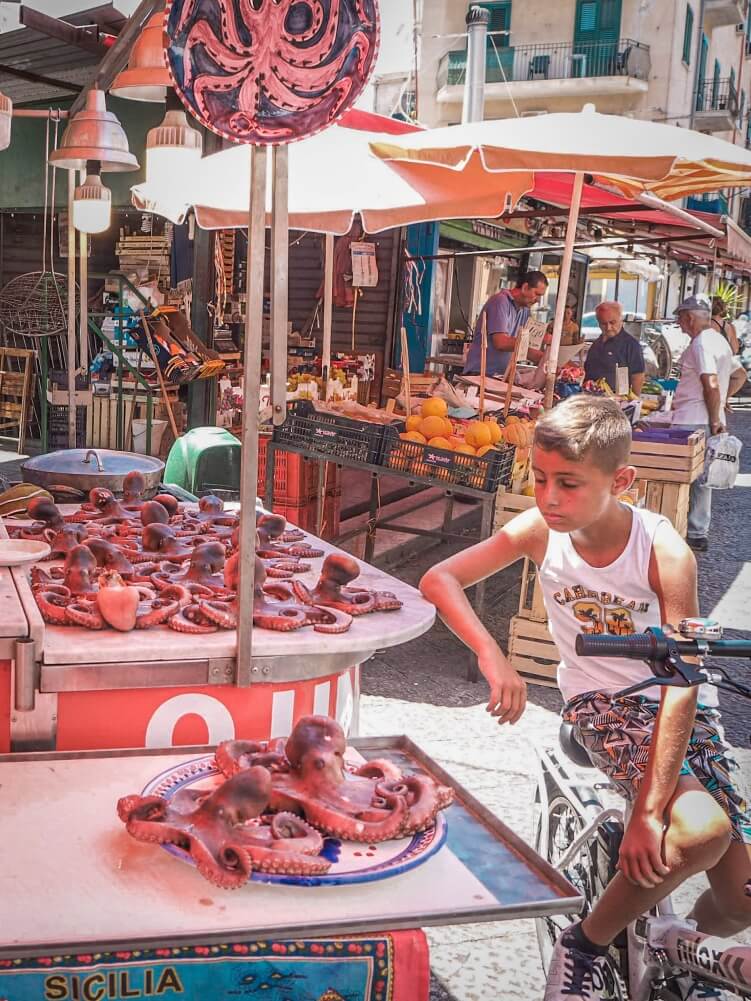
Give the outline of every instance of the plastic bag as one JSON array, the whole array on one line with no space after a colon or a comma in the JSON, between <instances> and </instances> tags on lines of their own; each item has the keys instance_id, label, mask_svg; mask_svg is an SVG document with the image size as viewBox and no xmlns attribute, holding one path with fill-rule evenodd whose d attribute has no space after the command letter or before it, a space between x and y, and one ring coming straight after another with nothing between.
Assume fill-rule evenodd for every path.
<instances>
[{"instance_id":1,"label":"plastic bag","mask_svg":"<svg viewBox=\"0 0 751 1001\"><path fill-rule=\"evenodd\" d=\"M739 458L743 443L736 437L726 432L709 437L707 444L704 471L700 482L713 489L729 489L734 486L739 470Z\"/></svg>"}]
</instances>

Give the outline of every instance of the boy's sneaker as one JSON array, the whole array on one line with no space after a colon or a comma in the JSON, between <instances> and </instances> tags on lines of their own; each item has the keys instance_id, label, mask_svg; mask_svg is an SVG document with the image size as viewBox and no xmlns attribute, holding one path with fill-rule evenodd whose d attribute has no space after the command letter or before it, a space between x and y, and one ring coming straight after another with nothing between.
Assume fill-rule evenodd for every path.
<instances>
[{"instance_id":1,"label":"boy's sneaker","mask_svg":"<svg viewBox=\"0 0 751 1001\"><path fill-rule=\"evenodd\" d=\"M729 997L727 993L721 989L713 985L702 982L693 981L684 997L684 1001L729 1001Z\"/></svg>"},{"instance_id":2,"label":"boy's sneaker","mask_svg":"<svg viewBox=\"0 0 751 1001\"><path fill-rule=\"evenodd\" d=\"M549 966L544 1001L598 1001L602 1000L605 983L601 967L605 961L604 957L582 951L575 943L568 928L563 931L553 949Z\"/></svg>"}]
</instances>

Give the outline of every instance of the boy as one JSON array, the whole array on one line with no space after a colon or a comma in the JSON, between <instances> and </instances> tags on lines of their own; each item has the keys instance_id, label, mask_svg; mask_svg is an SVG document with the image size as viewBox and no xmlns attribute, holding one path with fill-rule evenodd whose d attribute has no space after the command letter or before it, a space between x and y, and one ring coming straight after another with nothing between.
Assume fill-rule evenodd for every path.
<instances>
[{"instance_id":1,"label":"boy","mask_svg":"<svg viewBox=\"0 0 751 1001\"><path fill-rule=\"evenodd\" d=\"M576 658L575 639L579 632L627 634L699 614L694 555L664 517L619 503L618 498L632 485L636 470L628 465L631 442L630 425L614 401L581 395L561 403L538 422L532 456L537 507L515 518L495 536L433 567L421 580L421 589L456 635L476 653L480 669L490 685L489 711L501 724L518 722L525 708L527 687L469 605L464 589L526 556L538 566L551 630L561 656L557 680L565 701L563 718L576 723L590 754L634 804L622 843L617 874L589 916L565 930L556 944L549 969L545 1001L593 1000L602 981L598 968L615 938L627 925L698 871L706 871L711 886L696 902L691 915L703 932L728 937L751 925L751 900L743 891L751 872L751 826L746 806L729 781L725 748L718 733L715 689L693 689L650 689L642 696L614 701L612 694L652 675L645 664L612 658Z\"/></svg>"}]
</instances>

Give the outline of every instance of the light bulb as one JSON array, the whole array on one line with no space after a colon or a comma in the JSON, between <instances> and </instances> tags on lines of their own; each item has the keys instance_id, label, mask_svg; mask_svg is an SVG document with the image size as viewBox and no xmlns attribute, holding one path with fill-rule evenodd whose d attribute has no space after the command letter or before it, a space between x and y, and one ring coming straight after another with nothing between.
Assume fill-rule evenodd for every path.
<instances>
[{"instance_id":1,"label":"light bulb","mask_svg":"<svg viewBox=\"0 0 751 1001\"><path fill-rule=\"evenodd\" d=\"M75 188L73 204L73 225L78 231L89 234L103 232L109 228L111 217L111 191L102 184L99 174L93 171L89 171L83 184Z\"/></svg>"}]
</instances>

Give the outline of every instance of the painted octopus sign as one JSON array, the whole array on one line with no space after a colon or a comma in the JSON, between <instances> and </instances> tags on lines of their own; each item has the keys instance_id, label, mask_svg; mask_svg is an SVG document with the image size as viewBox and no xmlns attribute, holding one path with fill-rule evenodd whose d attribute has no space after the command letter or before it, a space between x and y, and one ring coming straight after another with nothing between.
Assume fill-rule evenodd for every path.
<instances>
[{"instance_id":1,"label":"painted octopus sign","mask_svg":"<svg viewBox=\"0 0 751 1001\"><path fill-rule=\"evenodd\" d=\"M306 138L330 126L355 102L370 77L378 50L380 27L377 0L171 0L165 13L165 55L179 98L202 124L230 141L257 144L283 144Z\"/></svg>"}]
</instances>

